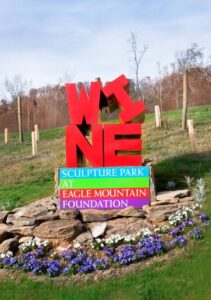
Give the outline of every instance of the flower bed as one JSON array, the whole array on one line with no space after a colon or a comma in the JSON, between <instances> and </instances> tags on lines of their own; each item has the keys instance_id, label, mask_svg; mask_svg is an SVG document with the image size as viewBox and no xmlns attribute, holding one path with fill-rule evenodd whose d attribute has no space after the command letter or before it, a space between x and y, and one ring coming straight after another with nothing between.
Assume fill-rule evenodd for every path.
<instances>
[{"instance_id":1,"label":"flower bed","mask_svg":"<svg viewBox=\"0 0 211 300\"><path fill-rule=\"evenodd\" d=\"M185 247L188 243L190 239L199 239L203 238L209 218L205 213L200 215L199 210L201 206L196 204L191 207L184 207L180 209L174 214L169 217L168 224L155 228L154 232L151 232L147 229L143 229L134 235L113 235L107 238L98 238L93 241L89 247L84 247L78 243L60 253L54 252L51 243L35 238L31 241L23 244L19 246L19 250L17 255L13 257L13 252L8 252L0 255L0 268L11 268L33 273L38 275L45 274L53 277L61 275L68 275L93 272L99 270L105 270L114 267L120 267L127 266L133 263L140 262L155 256L159 256L164 254L176 247Z\"/></svg>"}]
</instances>

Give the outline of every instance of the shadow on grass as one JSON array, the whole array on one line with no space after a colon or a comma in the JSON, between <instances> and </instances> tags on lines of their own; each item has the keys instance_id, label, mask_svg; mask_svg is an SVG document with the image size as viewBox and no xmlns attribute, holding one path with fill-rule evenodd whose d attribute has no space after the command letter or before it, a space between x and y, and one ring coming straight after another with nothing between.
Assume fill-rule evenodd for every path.
<instances>
[{"instance_id":1,"label":"shadow on grass","mask_svg":"<svg viewBox=\"0 0 211 300\"><path fill-rule=\"evenodd\" d=\"M165 190L166 188L167 182L173 180L176 184L177 187L186 187L185 180L185 176L190 176L195 178L206 177L207 173L211 172L211 151L200 153L192 153L176 156L160 162L155 165L155 174L156 186L158 191Z\"/></svg>"}]
</instances>

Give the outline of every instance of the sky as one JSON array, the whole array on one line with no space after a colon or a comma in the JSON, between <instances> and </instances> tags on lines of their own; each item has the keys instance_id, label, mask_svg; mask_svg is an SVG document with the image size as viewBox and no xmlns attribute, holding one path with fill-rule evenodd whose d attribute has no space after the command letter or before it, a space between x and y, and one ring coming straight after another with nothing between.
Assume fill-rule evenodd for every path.
<instances>
[{"instance_id":1,"label":"sky","mask_svg":"<svg viewBox=\"0 0 211 300\"><path fill-rule=\"evenodd\" d=\"M26 79L31 81L33 87L39 87L48 84L56 84L61 81L90 81L98 77L103 81L110 81L123 74L132 79L134 72L131 49L129 40L131 32L135 33L139 50L145 45L149 46L140 65L140 77L150 76L157 77L157 62L164 66L168 65L175 60L175 52L186 49L195 42L204 49L206 56L211 55L211 0L132 0L128 1L124 0L56 0L0 0L0 83L3 83L5 77L12 78L17 74L21 74Z\"/></svg>"}]
</instances>

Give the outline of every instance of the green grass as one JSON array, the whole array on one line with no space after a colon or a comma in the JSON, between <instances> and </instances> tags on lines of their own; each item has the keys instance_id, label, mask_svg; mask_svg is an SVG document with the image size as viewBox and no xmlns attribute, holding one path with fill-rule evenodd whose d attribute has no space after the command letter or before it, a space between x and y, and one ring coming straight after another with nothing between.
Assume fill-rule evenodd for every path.
<instances>
[{"instance_id":1,"label":"green grass","mask_svg":"<svg viewBox=\"0 0 211 300\"><path fill-rule=\"evenodd\" d=\"M176 299L189 300L204 300L211 299L211 289L210 285L211 279L211 226L209 226L204 240L195 242L193 247L186 248L180 255L173 259L163 263L157 262L139 271L135 274L128 274L121 278L116 278L96 283L88 283L80 286L64 285L55 285L55 281L48 280L41 282L30 280L26 277L21 277L15 281L5 278L0 281L0 299L12 299L16 300L35 299L66 299L70 300L97 299L108 299L172 300ZM195 122L197 144L197 153L192 153L187 133L182 132L180 128L180 112L166 112L163 117L167 120L163 129L155 129L153 115L147 115L144 130L143 140L144 146L143 152L145 158L150 158L154 160L157 185L158 190L164 190L169 180L174 180L179 188L184 187L184 175L204 178L207 184L208 194L205 210L211 217L211 106L190 109ZM15 136L8 146L0 145L0 165L1 169L0 182L0 200L4 203L5 199L10 200L12 205L17 201L24 203L47 195L53 191L53 179L54 167L64 166L64 129L60 128L41 132L41 141L39 145L39 155L35 158L30 157L31 144L18 145Z\"/></svg>"},{"instance_id":2,"label":"green grass","mask_svg":"<svg viewBox=\"0 0 211 300\"><path fill-rule=\"evenodd\" d=\"M31 146L30 139L31 137L29 133L24 133L24 144L18 144L18 137L17 133L11 133L8 146L3 144L3 135L0 135L0 170L1 168L0 177L0 204L6 208L12 208L49 195L54 193L54 172L55 168L65 165L65 147L64 142L65 128L57 128L40 131L40 141L38 144L38 156L34 158L31 154Z\"/></svg>"},{"instance_id":3,"label":"green grass","mask_svg":"<svg viewBox=\"0 0 211 300\"><path fill-rule=\"evenodd\" d=\"M0 204L8 208L10 208L27 203L54 193L54 168L65 166L65 146L64 142L65 128L55 128L40 131L40 141L38 145L38 157L31 157L31 145L30 141L31 137L30 133L24 133L24 144L19 144L17 133L10 133L10 140L8 145L3 145L3 135L0 133ZM172 180L178 179L178 184L183 184L183 177L191 172L191 169L195 173L197 168L198 175L204 173L201 169L201 164L198 160L198 156L190 156L190 145L187 134L182 132L180 129L181 110L163 113L164 125L164 129L154 129L154 114L147 114L143 132L143 151L144 157L153 159L156 164L156 172L158 180L158 190L163 189L169 179L170 173ZM211 129L210 125L211 113L211 106L192 107L189 110L195 122L196 130L198 141L199 152L204 153L210 151L209 144ZM179 157L184 155L186 158L186 163L181 165ZM179 168L181 173L180 179L175 173L175 168ZM168 168L171 169L165 172L165 164L161 162L168 160ZM204 158L207 162L206 167L209 168L210 162L208 158Z\"/></svg>"},{"instance_id":4,"label":"green grass","mask_svg":"<svg viewBox=\"0 0 211 300\"><path fill-rule=\"evenodd\" d=\"M211 119L211 107L210 105L206 105L204 106L200 106L188 108L188 118L192 118L195 121L207 121ZM172 111L164 112L163 117L164 115L164 121L166 120L170 122L174 122L178 123L181 120L182 112L181 110L174 110ZM146 115L146 120L150 121L154 120L154 114L151 113Z\"/></svg>"}]
</instances>

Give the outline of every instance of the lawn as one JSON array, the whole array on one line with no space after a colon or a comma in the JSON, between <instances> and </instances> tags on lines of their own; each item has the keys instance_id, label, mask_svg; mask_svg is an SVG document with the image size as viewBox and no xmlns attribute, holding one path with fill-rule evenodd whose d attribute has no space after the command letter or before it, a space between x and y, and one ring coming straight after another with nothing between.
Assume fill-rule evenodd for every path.
<instances>
[{"instance_id":1,"label":"lawn","mask_svg":"<svg viewBox=\"0 0 211 300\"><path fill-rule=\"evenodd\" d=\"M9 209L27 203L54 193L54 169L65 165L65 159L64 128L57 128L40 131L40 141L38 145L38 157L32 157L31 153L30 134L25 132L24 136L25 142L22 146L18 142L18 137L16 133L10 134L10 141L8 145L3 145L3 135L0 133L0 205ZM156 165L155 169L158 181L158 189L164 189L168 180L177 180L179 185L183 184L184 175L197 172L197 176L202 176L204 171L210 168L210 162L205 159L206 163L203 165L199 160L199 156L209 156L210 147L211 125L211 106L193 107L189 111L193 118L196 126L197 146L199 154L195 155L190 154L190 144L188 138L188 134L181 131L180 126L181 111L166 112L163 117L164 123L164 129L155 129L154 122L154 114L147 114L143 130L143 151L144 157L152 159ZM185 163L181 162L181 156L184 156ZM168 165L168 170L164 170L166 165ZM177 169L183 170L180 174Z\"/></svg>"},{"instance_id":2,"label":"lawn","mask_svg":"<svg viewBox=\"0 0 211 300\"><path fill-rule=\"evenodd\" d=\"M0 204L8 209L49 195L54 193L54 170L59 166L64 166L65 162L64 128L56 128L49 130L44 130L40 132L40 141L38 145L38 156L34 158L31 154L30 134L25 132L24 137L25 142L22 145L18 143L18 138L17 134L10 134L10 141L8 145L3 145L3 135L0 136L0 167L1 171L0 176Z\"/></svg>"},{"instance_id":3,"label":"lawn","mask_svg":"<svg viewBox=\"0 0 211 300\"><path fill-rule=\"evenodd\" d=\"M70 299L143 299L158 300L189 299L194 300L211 299L211 289L210 285L211 279L211 229L209 225L205 239L195 242L194 246L185 249L179 256L172 260L164 263L156 263L135 274L126 275L122 278L106 280L100 283L88 283L83 286L57 286L49 280L44 283L30 280L24 277L15 282L5 278L0 283L0 299ZM207 201L204 209L211 217L211 110L211 106L192 108L189 112L194 120L195 124L197 143L197 153L192 153L188 135L180 129L180 120L181 112L176 111L164 113L164 129L155 129L153 115L147 115L143 131L143 156L154 160L157 185L158 190L164 190L169 180L174 180L179 188L185 186L184 176L189 175L197 178L201 177L206 180L208 192ZM11 206L21 203L30 202L42 196L46 196L53 192L53 178L54 168L64 165L64 129L60 128L41 132L41 140L39 144L39 155L33 159L30 154L31 148L29 141L22 145L18 145L15 135L8 146L0 145L0 165L1 169L0 180L0 200L4 205L8 201Z\"/></svg>"}]
</instances>

